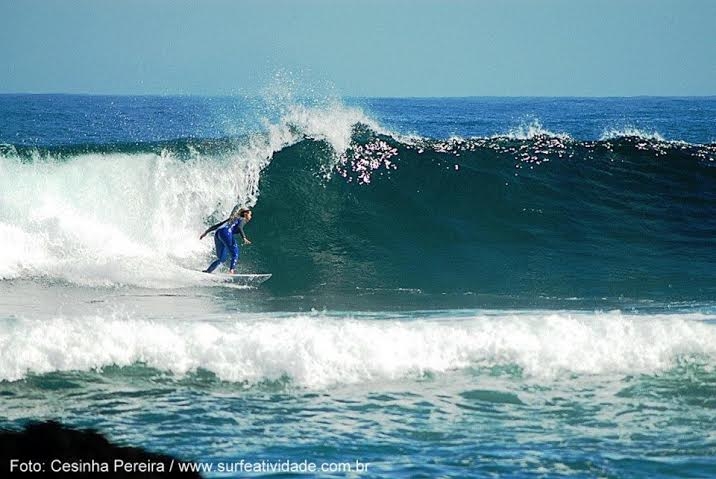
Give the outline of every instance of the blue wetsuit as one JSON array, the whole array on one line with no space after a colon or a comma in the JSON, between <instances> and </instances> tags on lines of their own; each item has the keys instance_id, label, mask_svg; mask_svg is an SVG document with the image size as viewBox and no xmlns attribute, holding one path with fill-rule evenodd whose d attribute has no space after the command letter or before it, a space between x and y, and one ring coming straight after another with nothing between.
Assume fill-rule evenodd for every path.
<instances>
[{"instance_id":1,"label":"blue wetsuit","mask_svg":"<svg viewBox=\"0 0 716 479\"><path fill-rule=\"evenodd\" d=\"M246 218L240 217L235 219L231 219L213 226L207 232L217 229L214 235L217 259L204 271L208 273L212 272L227 259L227 255L231 252L231 264L230 269L235 269L240 253L239 247L233 235L239 234L245 241L246 237L242 227L246 224Z\"/></svg>"}]
</instances>

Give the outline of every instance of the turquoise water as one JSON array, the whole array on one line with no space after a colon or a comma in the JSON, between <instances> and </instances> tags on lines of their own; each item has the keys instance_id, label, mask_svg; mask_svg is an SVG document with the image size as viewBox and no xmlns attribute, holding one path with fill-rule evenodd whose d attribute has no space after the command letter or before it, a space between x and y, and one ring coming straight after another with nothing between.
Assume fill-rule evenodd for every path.
<instances>
[{"instance_id":1,"label":"turquoise water","mask_svg":"<svg viewBox=\"0 0 716 479\"><path fill-rule=\"evenodd\" d=\"M214 467L207 477L236 476L218 471L218 465L246 461L369 464L357 477L713 477L716 473L714 424L716 345L715 279L716 185L714 176L716 100L708 98L576 99L358 99L278 105L237 98L0 96L0 426L18 428L30 420L55 418L74 426L97 428L115 441L167 452ZM255 219L246 227L253 244L242 248L241 272L272 272L275 276L259 288L229 287L195 272L211 262L211 244L197 235L238 203L254 206Z\"/></svg>"}]
</instances>

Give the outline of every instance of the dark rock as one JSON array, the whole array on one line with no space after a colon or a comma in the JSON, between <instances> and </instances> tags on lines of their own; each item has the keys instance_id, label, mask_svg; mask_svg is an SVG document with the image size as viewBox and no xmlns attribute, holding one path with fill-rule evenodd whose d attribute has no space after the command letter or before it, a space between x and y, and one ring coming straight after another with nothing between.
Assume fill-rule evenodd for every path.
<instances>
[{"instance_id":1,"label":"dark rock","mask_svg":"<svg viewBox=\"0 0 716 479\"><path fill-rule=\"evenodd\" d=\"M23 431L0 431L0 477L4 477L9 473L31 477L64 477L83 478L88 477L129 478L202 477L196 472L181 472L180 467L190 464L167 455L152 453L137 447L118 446L111 443L99 433L93 430L75 430L53 421L29 424Z\"/></svg>"}]
</instances>

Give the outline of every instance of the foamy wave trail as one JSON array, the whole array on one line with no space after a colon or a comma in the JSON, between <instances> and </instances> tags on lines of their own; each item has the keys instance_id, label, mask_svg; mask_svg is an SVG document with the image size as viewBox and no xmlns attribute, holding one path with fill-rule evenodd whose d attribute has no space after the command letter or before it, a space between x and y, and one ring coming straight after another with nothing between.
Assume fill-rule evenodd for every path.
<instances>
[{"instance_id":1,"label":"foamy wave trail","mask_svg":"<svg viewBox=\"0 0 716 479\"><path fill-rule=\"evenodd\" d=\"M672 315L631 316L616 312L599 314L523 312L519 313L477 314L472 317L443 317L415 320L301 316L240 319L226 318L210 322L145 320L119 317L59 317L45 321L14 319L0 321L0 380L14 381L36 374L60 371L88 371L110 366L124 367L139 364L180 376L200 370L212 371L220 380L253 384L265 381L288 379L301 387L316 388L337 384L417 378L429 373L440 374L463 369L518 368L520 377L550 381L566 375L606 375L657 374L687 363L695 363L713 369L716 365L716 328L711 317L694 314L682 316Z\"/></svg>"},{"instance_id":2,"label":"foamy wave trail","mask_svg":"<svg viewBox=\"0 0 716 479\"><path fill-rule=\"evenodd\" d=\"M196 278L187 276L186 270L203 268L212 247L209 241L199 242L198 235L209 221L225 216L236 203L254 206L258 200L260 173L270 161L274 153L307 137L323 142L337 154L345 150L350 141L353 125L359 122L373 124L358 110L334 104L319 109L296 105L287 107L279 121L265 124L265 131L245 138L216 140L180 140L150 144L80 145L42 149L5 145L0 154L0 279L45 277L90 286L124 284L151 287L178 287L196 284Z\"/></svg>"}]
</instances>

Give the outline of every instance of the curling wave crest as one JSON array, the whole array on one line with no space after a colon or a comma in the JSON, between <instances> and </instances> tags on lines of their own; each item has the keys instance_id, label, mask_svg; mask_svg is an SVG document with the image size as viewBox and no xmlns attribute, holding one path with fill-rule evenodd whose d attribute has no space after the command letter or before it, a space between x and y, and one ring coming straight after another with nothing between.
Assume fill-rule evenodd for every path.
<instances>
[{"instance_id":1,"label":"curling wave crest","mask_svg":"<svg viewBox=\"0 0 716 479\"><path fill-rule=\"evenodd\" d=\"M326 142L338 155L348 147L355 123L373 124L361 111L336 104L317 108L295 105L286 108L278 122L265 124L263 133L252 135L221 151L205 152L189 145L187 154L168 147L158 151L114 150L84 151L80 149L18 152L17 148L2 148L0 154L0 279L47 277L86 286L102 286L123 284L147 287L181 287L197 283L186 275L186 269L198 270L210 254L210 241L198 241L198 233L205 227L207 218L224 217L236 203L252 206L258 201L260 173L269 164L274 153L307 137Z\"/></svg>"}]
</instances>

